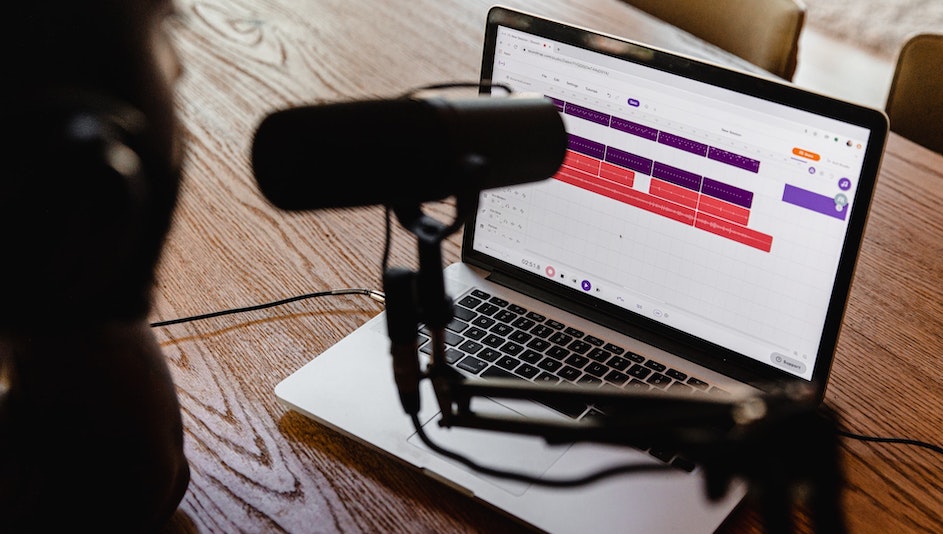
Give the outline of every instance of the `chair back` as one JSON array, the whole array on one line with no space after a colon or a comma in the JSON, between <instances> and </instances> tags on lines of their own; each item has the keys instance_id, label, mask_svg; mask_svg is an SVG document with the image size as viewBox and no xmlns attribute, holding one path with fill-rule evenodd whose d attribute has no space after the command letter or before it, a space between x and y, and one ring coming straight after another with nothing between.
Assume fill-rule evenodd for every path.
<instances>
[{"instance_id":1,"label":"chair back","mask_svg":"<svg viewBox=\"0 0 943 534\"><path fill-rule=\"evenodd\" d=\"M805 18L806 6L799 0L623 0L630 4L748 61L786 80L792 80L797 65L798 41Z\"/></svg>"},{"instance_id":2,"label":"chair back","mask_svg":"<svg viewBox=\"0 0 943 534\"><path fill-rule=\"evenodd\" d=\"M911 37L904 43L899 52L885 107L890 123L891 130L913 141L939 153L943 153L943 34L920 33Z\"/></svg>"}]
</instances>

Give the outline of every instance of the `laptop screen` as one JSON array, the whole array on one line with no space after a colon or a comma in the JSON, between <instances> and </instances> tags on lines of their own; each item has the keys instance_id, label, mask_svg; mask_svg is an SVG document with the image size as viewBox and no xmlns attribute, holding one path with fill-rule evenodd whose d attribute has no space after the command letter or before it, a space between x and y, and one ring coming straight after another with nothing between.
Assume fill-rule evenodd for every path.
<instances>
[{"instance_id":1,"label":"laptop screen","mask_svg":"<svg viewBox=\"0 0 943 534\"><path fill-rule=\"evenodd\" d=\"M887 131L887 120L881 113L633 43L494 7L489 15L481 80L508 85L516 91L539 93L552 100L562 114L570 143L564 165L551 180L481 193L475 217L466 227L465 259L529 281L590 308L701 347L713 358L736 361L749 368L774 369L774 375L824 380L831 361Z\"/></svg>"}]
</instances>

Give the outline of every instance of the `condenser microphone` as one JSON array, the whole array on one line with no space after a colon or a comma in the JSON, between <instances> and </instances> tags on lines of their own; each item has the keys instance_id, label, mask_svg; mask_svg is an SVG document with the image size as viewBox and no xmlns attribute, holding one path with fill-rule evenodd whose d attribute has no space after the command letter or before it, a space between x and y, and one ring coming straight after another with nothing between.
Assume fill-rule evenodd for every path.
<instances>
[{"instance_id":1,"label":"condenser microphone","mask_svg":"<svg viewBox=\"0 0 943 534\"><path fill-rule=\"evenodd\" d=\"M252 146L252 166L260 190L271 203L284 210L307 210L380 204L385 205L418 204L458 194L537 181L551 177L560 168L566 152L567 138L562 118L554 103L541 96L514 93L509 95L453 98L439 96L357 101L291 108L269 114L258 126Z\"/></svg>"}]
</instances>

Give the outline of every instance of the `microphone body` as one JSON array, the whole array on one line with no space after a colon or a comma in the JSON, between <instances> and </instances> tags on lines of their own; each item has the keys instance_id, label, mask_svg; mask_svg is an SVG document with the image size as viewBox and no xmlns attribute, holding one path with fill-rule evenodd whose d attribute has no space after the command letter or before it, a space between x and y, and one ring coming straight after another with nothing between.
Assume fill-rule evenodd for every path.
<instances>
[{"instance_id":1,"label":"microphone body","mask_svg":"<svg viewBox=\"0 0 943 534\"><path fill-rule=\"evenodd\" d=\"M284 210L306 210L379 204L390 205L438 200L458 193L521 184L550 178L560 168L568 143L563 121L555 105L543 96L514 94L500 97L445 98L437 97L357 101L286 109L269 114L258 126L252 146L252 168L261 191L271 203Z\"/></svg>"}]
</instances>

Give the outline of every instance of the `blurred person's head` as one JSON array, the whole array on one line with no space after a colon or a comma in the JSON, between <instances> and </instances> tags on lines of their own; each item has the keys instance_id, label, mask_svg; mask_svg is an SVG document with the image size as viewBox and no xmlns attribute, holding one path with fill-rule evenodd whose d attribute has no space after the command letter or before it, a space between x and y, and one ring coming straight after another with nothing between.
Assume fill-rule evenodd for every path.
<instances>
[{"instance_id":1,"label":"blurred person's head","mask_svg":"<svg viewBox=\"0 0 943 534\"><path fill-rule=\"evenodd\" d=\"M9 23L0 36L7 60L0 109L7 135L0 152L0 231L8 235L8 259L0 270L0 284L9 295L5 302L20 309L13 318L10 310L0 310L0 323L27 320L57 306L84 310L89 318L141 316L145 311L154 270L176 200L182 144L174 114L173 86L181 70L166 28L174 7L173 0L98 0L82 1L15 2L7 10Z\"/></svg>"},{"instance_id":2,"label":"blurred person's head","mask_svg":"<svg viewBox=\"0 0 943 534\"><path fill-rule=\"evenodd\" d=\"M0 267L0 531L51 531L85 527L134 532L155 529L170 517L185 493L190 474L184 453L181 415L168 365L146 321L155 270L174 209L180 176L182 140L175 119L173 87L180 70L166 29L174 7L173 0L39 0L12 3L4 9L7 23L0 36L4 57L4 82L0 86L0 121L6 133L0 147L0 241L4 255Z\"/></svg>"}]
</instances>

